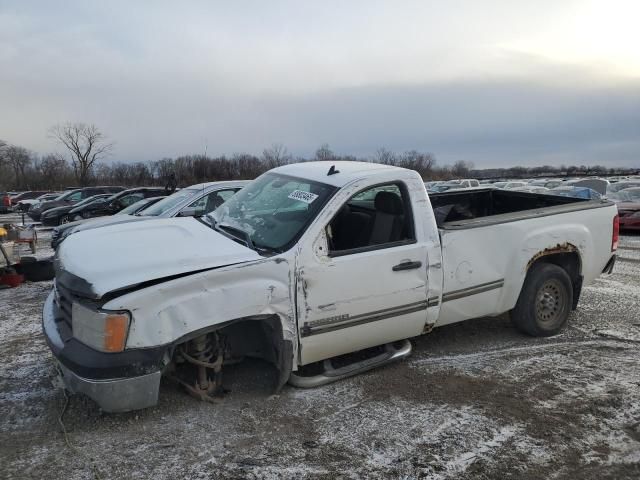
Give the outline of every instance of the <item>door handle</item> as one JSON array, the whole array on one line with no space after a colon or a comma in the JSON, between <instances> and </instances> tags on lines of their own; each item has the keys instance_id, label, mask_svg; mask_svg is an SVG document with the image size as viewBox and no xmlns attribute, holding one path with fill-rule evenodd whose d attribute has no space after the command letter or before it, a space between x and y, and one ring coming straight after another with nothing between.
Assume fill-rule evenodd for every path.
<instances>
[{"instance_id":1,"label":"door handle","mask_svg":"<svg viewBox=\"0 0 640 480\"><path fill-rule=\"evenodd\" d=\"M414 269L420 268L422 266L422 262L418 261L406 261L392 267L393 272L394 271L398 271Z\"/></svg>"}]
</instances>

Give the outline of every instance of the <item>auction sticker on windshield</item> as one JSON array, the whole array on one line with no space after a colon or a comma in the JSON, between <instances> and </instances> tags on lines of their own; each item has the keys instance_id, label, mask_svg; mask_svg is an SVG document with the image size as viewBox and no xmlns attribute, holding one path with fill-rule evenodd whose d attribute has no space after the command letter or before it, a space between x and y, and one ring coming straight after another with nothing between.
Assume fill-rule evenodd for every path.
<instances>
[{"instance_id":1,"label":"auction sticker on windshield","mask_svg":"<svg viewBox=\"0 0 640 480\"><path fill-rule=\"evenodd\" d=\"M305 203L310 204L316 199L317 199L319 195L308 192L297 190L295 190L289 194L288 198L301 201Z\"/></svg>"}]
</instances>

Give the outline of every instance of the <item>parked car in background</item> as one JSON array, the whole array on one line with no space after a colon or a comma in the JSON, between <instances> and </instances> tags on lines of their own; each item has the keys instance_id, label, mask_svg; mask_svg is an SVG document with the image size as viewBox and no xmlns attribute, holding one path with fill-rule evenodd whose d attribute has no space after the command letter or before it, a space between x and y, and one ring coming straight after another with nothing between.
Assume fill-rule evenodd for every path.
<instances>
[{"instance_id":1,"label":"parked car in background","mask_svg":"<svg viewBox=\"0 0 640 480\"><path fill-rule=\"evenodd\" d=\"M544 194L549 193L549 189L543 186L537 186L529 184L529 185L521 187L517 187L510 189L513 191L522 191L531 193Z\"/></svg>"},{"instance_id":2,"label":"parked car in background","mask_svg":"<svg viewBox=\"0 0 640 480\"><path fill-rule=\"evenodd\" d=\"M113 194L124 190L124 187L114 186L95 186L69 190L65 192L53 200L43 202L37 206L33 206L29 209L28 214L34 221L39 221L42 213L49 209L66 205L72 205L76 204L82 200L97 194Z\"/></svg>"},{"instance_id":3,"label":"parked car in background","mask_svg":"<svg viewBox=\"0 0 640 480\"><path fill-rule=\"evenodd\" d=\"M136 202L132 204L115 214L116 215L135 215L166 197L167 196L158 196L152 197L145 198Z\"/></svg>"},{"instance_id":4,"label":"parked car in background","mask_svg":"<svg viewBox=\"0 0 640 480\"><path fill-rule=\"evenodd\" d=\"M113 215L136 202L145 198L160 196L166 193L165 187L138 187L121 191L109 197L103 201L80 205L75 205L69 212L69 216L73 221L109 215Z\"/></svg>"},{"instance_id":5,"label":"parked car in background","mask_svg":"<svg viewBox=\"0 0 640 480\"><path fill-rule=\"evenodd\" d=\"M56 226L70 221L70 211L81 206L88 205L94 203L104 202L107 198L111 197L111 194L99 194L87 198L74 205L67 205L46 210L41 215L40 220L44 226Z\"/></svg>"},{"instance_id":6,"label":"parked car in background","mask_svg":"<svg viewBox=\"0 0 640 480\"><path fill-rule=\"evenodd\" d=\"M463 179L461 180L451 180L444 182L440 182L434 185L427 189L431 193L441 193L447 191L452 191L465 190L477 188L486 187L486 185L481 185L478 180L470 179Z\"/></svg>"},{"instance_id":7,"label":"parked car in background","mask_svg":"<svg viewBox=\"0 0 640 480\"><path fill-rule=\"evenodd\" d=\"M445 185L458 186L456 187L463 188L479 187L480 183L478 180L474 179L456 179L454 180L450 180L446 182L445 181Z\"/></svg>"},{"instance_id":8,"label":"parked car in background","mask_svg":"<svg viewBox=\"0 0 640 480\"><path fill-rule=\"evenodd\" d=\"M30 199L23 199L18 202L14 207L14 209L23 212L27 212L31 206L47 201L52 200L60 196L62 192L49 192L51 193L46 193L36 198Z\"/></svg>"},{"instance_id":9,"label":"parked car in background","mask_svg":"<svg viewBox=\"0 0 640 480\"><path fill-rule=\"evenodd\" d=\"M496 188L508 190L519 187L523 187L527 186L527 182L521 181L506 181L502 182L497 182L492 185Z\"/></svg>"},{"instance_id":10,"label":"parked car in background","mask_svg":"<svg viewBox=\"0 0 640 480\"><path fill-rule=\"evenodd\" d=\"M435 186L445 183L444 181L425 181L424 184L427 191L431 191Z\"/></svg>"},{"instance_id":11,"label":"parked car in background","mask_svg":"<svg viewBox=\"0 0 640 480\"><path fill-rule=\"evenodd\" d=\"M114 224L124 223L147 220L158 218L169 218L179 216L202 216L212 211L246 185L249 181L223 181L198 184L182 189L144 209L133 215L129 214L108 216L74 222L59 226L53 230L51 244L53 248L57 248L68 236L77 232Z\"/></svg>"},{"instance_id":12,"label":"parked car in background","mask_svg":"<svg viewBox=\"0 0 640 480\"><path fill-rule=\"evenodd\" d=\"M615 194L615 201L617 205L620 218L620 228L627 230L640 230L640 187L634 187L621 190Z\"/></svg>"},{"instance_id":13,"label":"parked car in background","mask_svg":"<svg viewBox=\"0 0 640 480\"><path fill-rule=\"evenodd\" d=\"M35 199L51 192L49 191L26 191L20 193L16 195L11 198L14 209L21 210L20 205L22 205L22 202L29 201L35 201Z\"/></svg>"},{"instance_id":14,"label":"parked car in background","mask_svg":"<svg viewBox=\"0 0 640 480\"><path fill-rule=\"evenodd\" d=\"M622 190L636 187L640 187L640 180L626 180L624 181L620 181L615 183L611 183L607 188L607 196L614 194Z\"/></svg>"},{"instance_id":15,"label":"parked car in background","mask_svg":"<svg viewBox=\"0 0 640 480\"><path fill-rule=\"evenodd\" d=\"M561 180L555 179L537 179L532 181L531 181L527 184L530 186L544 187L548 189L554 188L559 186L565 183Z\"/></svg>"},{"instance_id":16,"label":"parked car in background","mask_svg":"<svg viewBox=\"0 0 640 480\"><path fill-rule=\"evenodd\" d=\"M592 189L586 187L570 186L561 186L549 190L549 194L568 197L574 198L578 198L596 200L601 199L602 195L596 191Z\"/></svg>"},{"instance_id":17,"label":"parked car in background","mask_svg":"<svg viewBox=\"0 0 640 480\"><path fill-rule=\"evenodd\" d=\"M564 184L566 185L578 187L586 187L591 189L595 191L601 195L606 195L608 187L610 182L608 180L600 178L584 178L580 179L568 181Z\"/></svg>"}]
</instances>

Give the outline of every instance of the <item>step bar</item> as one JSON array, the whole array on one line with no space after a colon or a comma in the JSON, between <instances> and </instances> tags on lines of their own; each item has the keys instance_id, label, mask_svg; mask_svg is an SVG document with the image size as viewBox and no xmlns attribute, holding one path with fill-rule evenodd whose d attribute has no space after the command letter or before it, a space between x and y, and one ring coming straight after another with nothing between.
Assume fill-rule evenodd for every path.
<instances>
[{"instance_id":1,"label":"step bar","mask_svg":"<svg viewBox=\"0 0 640 480\"><path fill-rule=\"evenodd\" d=\"M304 388L312 388L324 385L356 375L403 359L410 355L412 349L412 345L410 341L405 339L399 342L390 343L385 345L385 351L379 355L352 363L336 369L331 363L331 359L327 359L323 361L324 372L320 374L312 376L301 376L293 371L288 382L295 387Z\"/></svg>"}]
</instances>

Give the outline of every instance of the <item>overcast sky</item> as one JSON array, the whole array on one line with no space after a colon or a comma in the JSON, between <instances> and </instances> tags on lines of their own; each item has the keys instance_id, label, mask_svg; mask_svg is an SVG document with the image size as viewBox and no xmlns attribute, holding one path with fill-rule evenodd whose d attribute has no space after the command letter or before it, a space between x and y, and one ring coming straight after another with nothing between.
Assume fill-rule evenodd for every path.
<instances>
[{"instance_id":1,"label":"overcast sky","mask_svg":"<svg viewBox=\"0 0 640 480\"><path fill-rule=\"evenodd\" d=\"M640 0L566 0L328 1L111 1L107 2L0 0L0 138L42 154L60 149L46 134L51 125L72 120L95 124L116 143L112 160L137 161L191 153L227 154L245 152L258 154L272 143L282 143L295 155L311 156L320 144L327 143L338 153L366 156L383 146L396 151L414 149L433 152L441 164L467 159L479 167L552 164L599 164L640 167Z\"/></svg>"}]
</instances>

